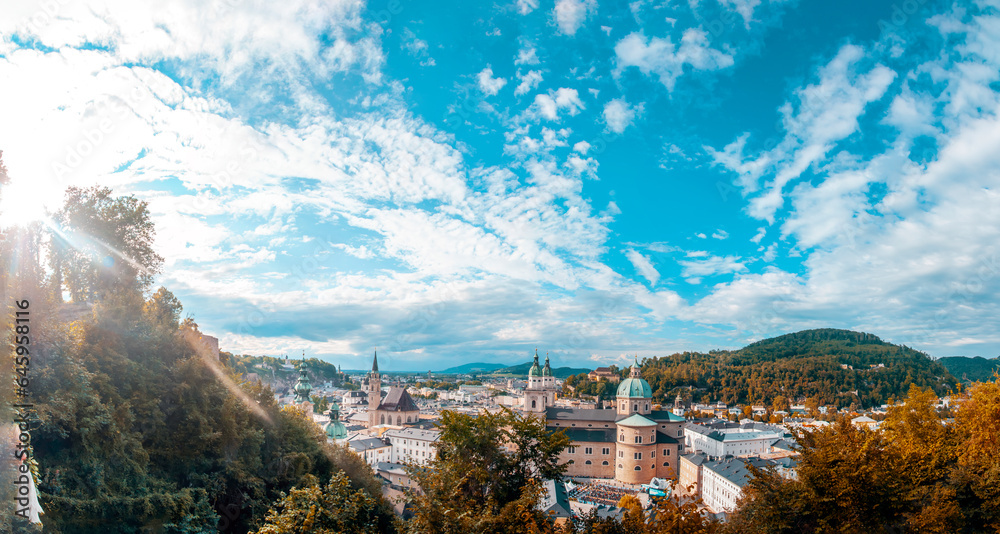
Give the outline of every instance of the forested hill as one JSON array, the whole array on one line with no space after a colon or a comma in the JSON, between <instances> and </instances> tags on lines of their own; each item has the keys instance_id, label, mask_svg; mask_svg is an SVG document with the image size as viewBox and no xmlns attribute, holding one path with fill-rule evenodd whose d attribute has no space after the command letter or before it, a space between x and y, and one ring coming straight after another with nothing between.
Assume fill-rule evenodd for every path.
<instances>
[{"instance_id":1,"label":"forested hill","mask_svg":"<svg viewBox=\"0 0 1000 534\"><path fill-rule=\"evenodd\" d=\"M888 343L871 334L835 329L818 329L798 332L760 341L734 351L712 351L708 354L688 352L647 359L642 363L642 374L653 388L655 402L669 402L679 393L698 402L709 400L730 403L757 403L771 405L778 396L793 401L812 397L824 405L867 407L884 404L891 398L905 398L910 383L932 387L940 396L954 388L958 381L944 366L923 353L908 347ZM581 380L579 390L585 392L592 387Z\"/></svg>"},{"instance_id":2,"label":"forested hill","mask_svg":"<svg viewBox=\"0 0 1000 534\"><path fill-rule=\"evenodd\" d=\"M1000 371L1000 358L987 359L980 357L972 357L953 356L939 358L938 361L942 364L955 376L964 380L973 381L989 381L993 377L994 373Z\"/></svg>"}]
</instances>

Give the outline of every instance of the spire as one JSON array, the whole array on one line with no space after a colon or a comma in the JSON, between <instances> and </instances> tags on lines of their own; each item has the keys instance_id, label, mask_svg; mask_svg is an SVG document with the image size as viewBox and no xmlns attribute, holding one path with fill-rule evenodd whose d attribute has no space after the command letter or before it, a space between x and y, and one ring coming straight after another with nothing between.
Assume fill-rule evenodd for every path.
<instances>
[{"instance_id":1,"label":"spire","mask_svg":"<svg viewBox=\"0 0 1000 534\"><path fill-rule=\"evenodd\" d=\"M536 347L534 356L533 363L529 371L529 377L541 376L541 368L539 364L539 358L538 353Z\"/></svg>"},{"instance_id":2,"label":"spire","mask_svg":"<svg viewBox=\"0 0 1000 534\"><path fill-rule=\"evenodd\" d=\"M377 356L377 350L376 348L374 355L373 365L372 368L372 372L376 373L380 370L378 369Z\"/></svg>"},{"instance_id":3,"label":"spire","mask_svg":"<svg viewBox=\"0 0 1000 534\"><path fill-rule=\"evenodd\" d=\"M637 378L641 377L640 367L638 363L638 356L636 352L634 360L634 363L630 370L629 376L633 378Z\"/></svg>"},{"instance_id":4,"label":"spire","mask_svg":"<svg viewBox=\"0 0 1000 534\"><path fill-rule=\"evenodd\" d=\"M552 376L552 370L550 364L548 353L546 353L545 362L544 368L543 368L542 372L542 376Z\"/></svg>"}]
</instances>

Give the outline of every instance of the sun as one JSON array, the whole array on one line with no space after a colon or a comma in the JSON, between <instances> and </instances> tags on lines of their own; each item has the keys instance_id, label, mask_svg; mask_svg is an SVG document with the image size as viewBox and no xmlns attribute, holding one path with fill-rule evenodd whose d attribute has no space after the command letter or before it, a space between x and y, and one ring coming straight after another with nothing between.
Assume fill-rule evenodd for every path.
<instances>
[{"instance_id":1,"label":"sun","mask_svg":"<svg viewBox=\"0 0 1000 534\"><path fill-rule=\"evenodd\" d=\"M14 226L25 226L33 222L40 221L47 218L44 198L50 193L27 181L21 180L11 182L0 188L0 228L8 228Z\"/></svg>"}]
</instances>

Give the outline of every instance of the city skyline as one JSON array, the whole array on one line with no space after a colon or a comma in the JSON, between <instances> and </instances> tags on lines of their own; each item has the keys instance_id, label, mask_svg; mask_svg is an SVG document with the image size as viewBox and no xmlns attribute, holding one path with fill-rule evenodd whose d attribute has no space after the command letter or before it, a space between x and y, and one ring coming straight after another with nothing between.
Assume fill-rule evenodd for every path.
<instances>
[{"instance_id":1,"label":"city skyline","mask_svg":"<svg viewBox=\"0 0 1000 534\"><path fill-rule=\"evenodd\" d=\"M915 2L886 6L854 1L830 5L789 1L634 2L623 7L593 0L513 0L486 4L385 2L189 0L164 9L134 8L130 2L24 2L0 22L0 101L0 147L12 181L3 195L3 225L26 221L58 208L65 187L106 186L148 201L165 265L156 282L174 292L204 332L220 338L220 348L238 353L320 357L350 369L363 369L376 346L384 371L427 371L473 362L524 363L537 345L560 366L589 368L689 350L734 349L760 339L811 328L850 328L939 356L998 356L1000 339L988 318L1000 316L1000 160L1000 85L1000 16L991 2Z\"/></svg>"}]
</instances>

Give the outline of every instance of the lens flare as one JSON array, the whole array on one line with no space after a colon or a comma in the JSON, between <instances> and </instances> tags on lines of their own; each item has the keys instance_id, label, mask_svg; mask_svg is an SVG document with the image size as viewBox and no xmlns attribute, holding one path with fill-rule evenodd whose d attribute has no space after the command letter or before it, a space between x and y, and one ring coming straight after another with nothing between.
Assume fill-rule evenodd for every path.
<instances>
[{"instance_id":1,"label":"lens flare","mask_svg":"<svg viewBox=\"0 0 1000 534\"><path fill-rule=\"evenodd\" d=\"M16 226L25 226L33 222L40 221L47 218L46 210L40 192L27 181L21 180L12 182L0 188L0 227L5 228Z\"/></svg>"}]
</instances>

